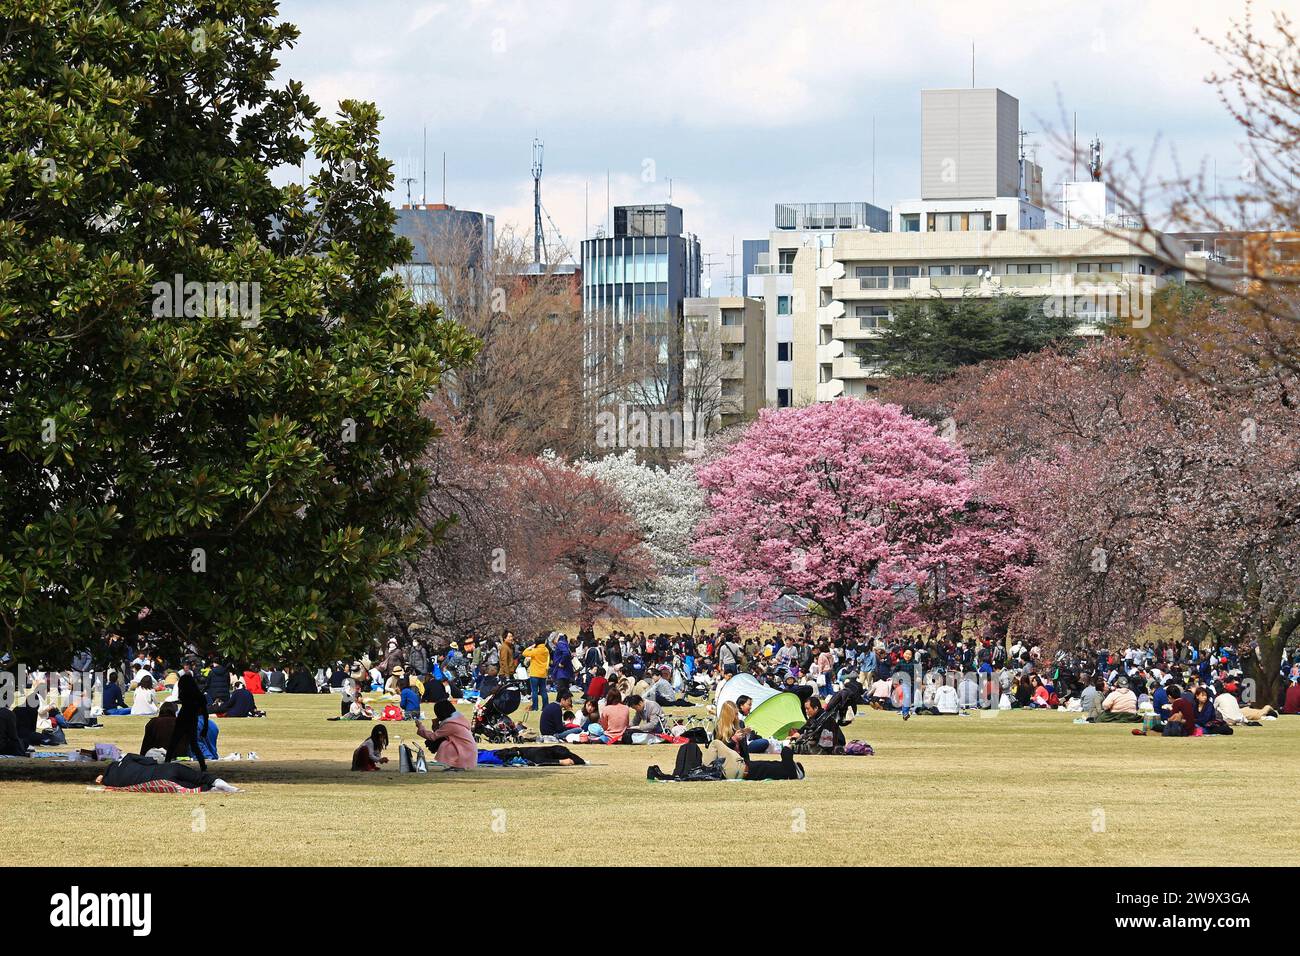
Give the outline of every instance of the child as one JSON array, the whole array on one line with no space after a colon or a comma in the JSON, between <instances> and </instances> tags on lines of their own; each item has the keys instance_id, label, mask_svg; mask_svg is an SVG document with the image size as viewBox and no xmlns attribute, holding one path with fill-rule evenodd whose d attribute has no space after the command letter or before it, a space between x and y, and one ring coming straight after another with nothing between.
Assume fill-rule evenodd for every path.
<instances>
[{"instance_id":1,"label":"child","mask_svg":"<svg viewBox=\"0 0 1300 956\"><path fill-rule=\"evenodd\" d=\"M354 751L351 770L356 771L376 771L381 769L380 765L388 762L388 758L381 755L389 742L387 729L381 725L377 725L373 729L369 737Z\"/></svg>"}]
</instances>

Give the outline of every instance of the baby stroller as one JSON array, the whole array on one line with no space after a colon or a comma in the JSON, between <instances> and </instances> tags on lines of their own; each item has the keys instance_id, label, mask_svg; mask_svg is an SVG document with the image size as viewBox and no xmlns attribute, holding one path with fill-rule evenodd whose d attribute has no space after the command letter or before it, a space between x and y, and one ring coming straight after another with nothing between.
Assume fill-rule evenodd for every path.
<instances>
[{"instance_id":1,"label":"baby stroller","mask_svg":"<svg viewBox=\"0 0 1300 956\"><path fill-rule=\"evenodd\" d=\"M473 717L473 734L479 740L491 743L512 743L524 740L524 726L513 721L510 716L520 705L522 698L518 685L511 681L500 685L476 706Z\"/></svg>"},{"instance_id":2,"label":"baby stroller","mask_svg":"<svg viewBox=\"0 0 1300 956\"><path fill-rule=\"evenodd\" d=\"M849 679L827 702L821 711L802 728L794 745L795 752L801 754L829 754L846 745L844 735L840 728L851 723L846 717L849 708L861 706L863 690L855 679Z\"/></svg>"}]
</instances>

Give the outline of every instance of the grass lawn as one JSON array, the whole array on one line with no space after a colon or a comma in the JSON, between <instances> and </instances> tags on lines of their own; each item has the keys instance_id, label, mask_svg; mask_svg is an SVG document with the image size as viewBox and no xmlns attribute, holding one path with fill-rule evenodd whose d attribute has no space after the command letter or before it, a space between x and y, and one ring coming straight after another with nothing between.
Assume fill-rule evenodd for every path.
<instances>
[{"instance_id":1,"label":"grass lawn","mask_svg":"<svg viewBox=\"0 0 1300 956\"><path fill-rule=\"evenodd\" d=\"M1284 718L1222 738L1170 739L1133 737L1128 725L1076 726L1065 712L1001 713L993 717L919 717L905 723L896 715L869 711L846 732L875 746L874 757L804 757L807 780L796 782L670 784L646 782L645 767L653 761L671 768L675 747L576 747L596 767L566 769L485 769L457 774L398 775L395 758L383 773L351 774L350 753L371 725L324 720L337 712L337 698L269 695L258 699L268 719L221 721L220 750L258 751L260 762L217 763L213 769L246 791L232 795L174 796L99 792L89 789L98 765L0 760L0 838L28 863L135 865L142 848L149 858L172 864L729 864L869 864L1294 865L1300 862L1300 717ZM115 717L104 731L69 731L69 747L106 740L132 751L138 748L145 718ZM413 736L413 724L389 724L390 733Z\"/></svg>"}]
</instances>

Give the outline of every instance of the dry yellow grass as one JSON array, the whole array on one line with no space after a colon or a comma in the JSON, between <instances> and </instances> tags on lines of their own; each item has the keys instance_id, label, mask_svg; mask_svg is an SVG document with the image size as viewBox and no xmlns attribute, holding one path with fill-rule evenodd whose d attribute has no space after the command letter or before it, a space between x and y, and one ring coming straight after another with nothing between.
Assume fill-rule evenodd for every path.
<instances>
[{"instance_id":1,"label":"dry yellow grass","mask_svg":"<svg viewBox=\"0 0 1300 956\"><path fill-rule=\"evenodd\" d=\"M581 754L599 766L569 769L481 769L470 773L413 775L349 773L349 756L370 725L324 720L338 711L335 697L260 697L270 718L221 722L221 752L257 750L262 761L215 764L214 769L246 791L188 797L97 792L87 788L95 771L90 765L0 761L0 837L29 863L137 865L141 847L160 862L183 864L656 864L869 864L1294 865L1300 861L1300 822L1294 806L1300 783L1300 718L1285 718L1223 738L1171 740L1134 737L1124 725L1075 726L1065 712L1003 713L991 718L919 717L905 723L897 715L868 711L847 732L876 746L876 757L804 757L809 776L802 782L650 784L643 775L649 762L672 765L674 747L581 747ZM71 745L106 739L132 750L139 746L143 718L121 717L99 732L71 732ZM412 724L400 724L389 731L411 736Z\"/></svg>"}]
</instances>

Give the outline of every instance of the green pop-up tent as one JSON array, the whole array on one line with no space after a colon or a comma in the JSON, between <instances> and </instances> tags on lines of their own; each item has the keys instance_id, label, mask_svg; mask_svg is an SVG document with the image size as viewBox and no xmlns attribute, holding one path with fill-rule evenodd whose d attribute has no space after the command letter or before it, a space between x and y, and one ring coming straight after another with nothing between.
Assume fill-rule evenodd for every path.
<instances>
[{"instance_id":1,"label":"green pop-up tent","mask_svg":"<svg viewBox=\"0 0 1300 956\"><path fill-rule=\"evenodd\" d=\"M764 738L782 740L793 730L801 728L805 722L800 698L795 694L781 691L760 682L749 674L741 673L733 676L718 690L715 702L718 712L726 701L734 703L740 696L748 696L753 702L751 710L745 720L745 726Z\"/></svg>"}]
</instances>

